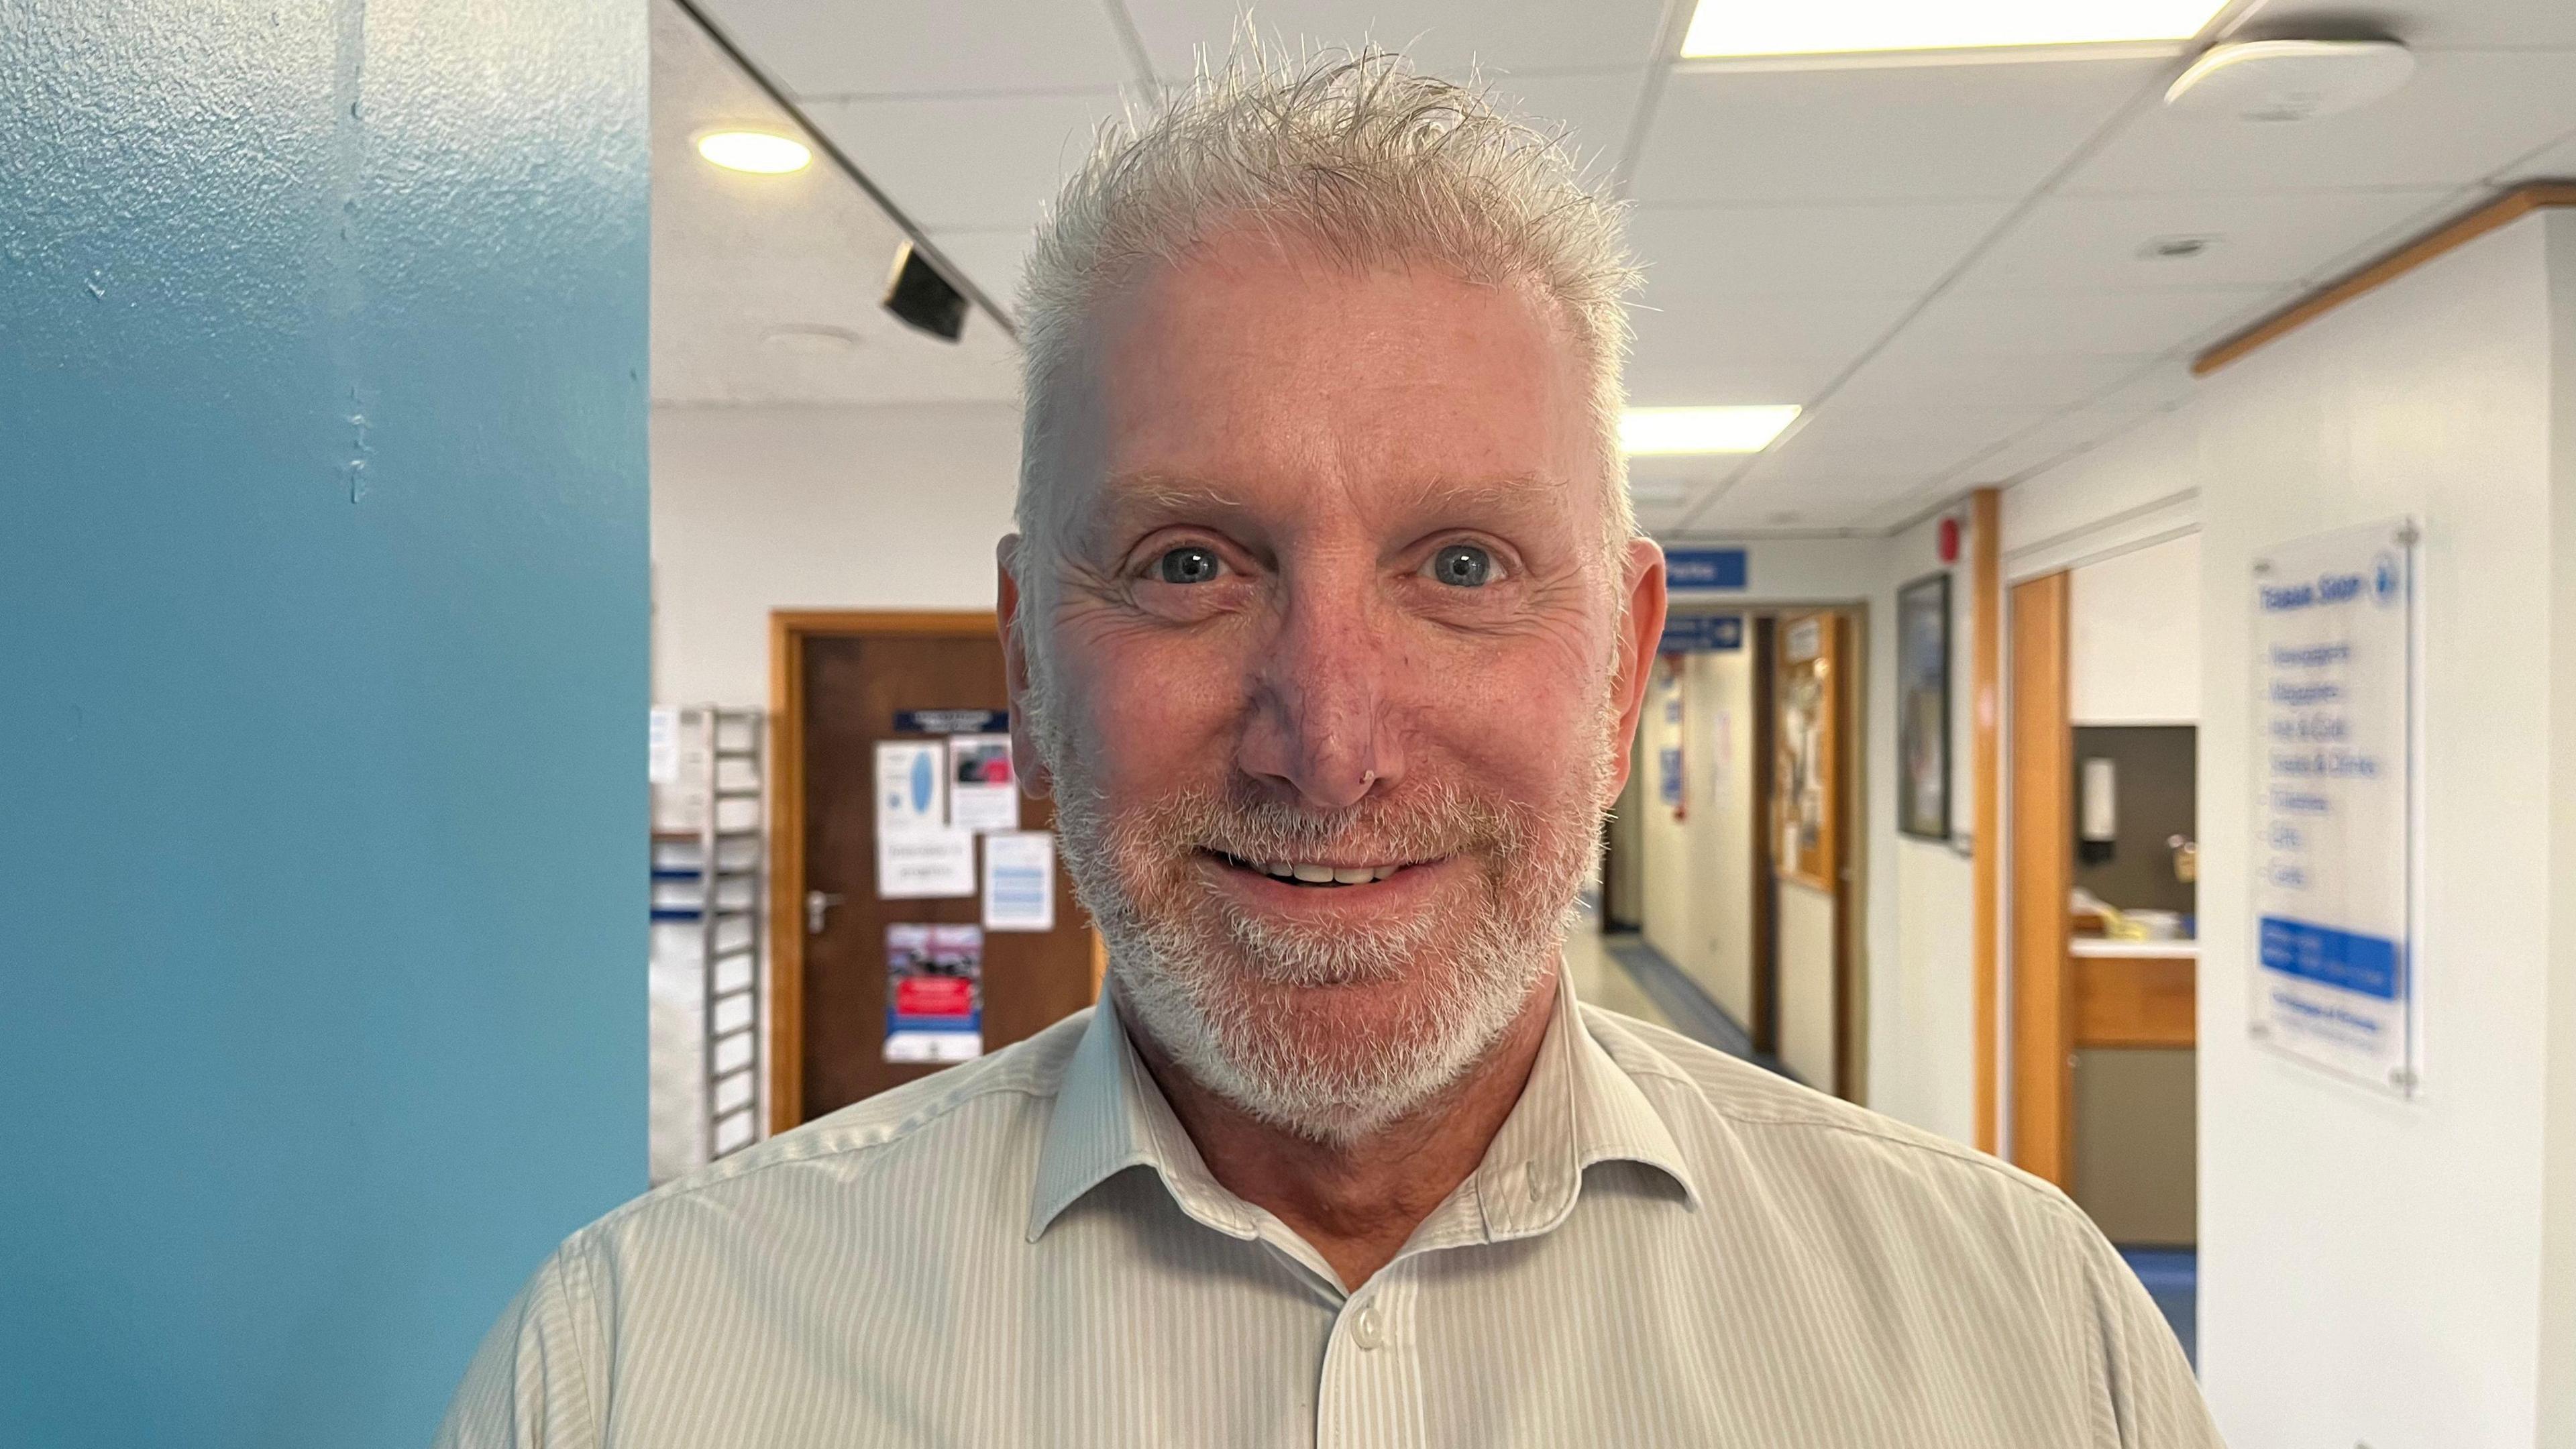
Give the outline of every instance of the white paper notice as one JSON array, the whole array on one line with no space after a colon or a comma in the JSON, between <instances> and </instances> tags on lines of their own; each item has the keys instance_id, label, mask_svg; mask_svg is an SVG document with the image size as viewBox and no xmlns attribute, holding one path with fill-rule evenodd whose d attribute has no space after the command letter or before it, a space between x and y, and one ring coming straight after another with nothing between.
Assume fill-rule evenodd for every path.
<instances>
[{"instance_id":1,"label":"white paper notice","mask_svg":"<svg viewBox=\"0 0 2576 1449\"><path fill-rule=\"evenodd\" d=\"M950 789L950 825L974 832L1019 830L1019 797L1008 734L972 734L952 736L947 743Z\"/></svg>"},{"instance_id":2,"label":"white paper notice","mask_svg":"<svg viewBox=\"0 0 2576 1449\"><path fill-rule=\"evenodd\" d=\"M880 741L875 746L876 830L879 838L946 827L946 760L944 747L940 742Z\"/></svg>"},{"instance_id":3,"label":"white paper notice","mask_svg":"<svg viewBox=\"0 0 2576 1449\"><path fill-rule=\"evenodd\" d=\"M983 923L986 931L1051 931L1055 925L1054 904L1055 851L1051 832L1010 832L985 835Z\"/></svg>"},{"instance_id":4,"label":"white paper notice","mask_svg":"<svg viewBox=\"0 0 2576 1449\"><path fill-rule=\"evenodd\" d=\"M648 781L653 784L672 784L678 781L680 772L679 751L679 723L676 709L656 707L648 712Z\"/></svg>"},{"instance_id":5,"label":"white paper notice","mask_svg":"<svg viewBox=\"0 0 2576 1449\"><path fill-rule=\"evenodd\" d=\"M877 840L878 894L881 899L909 899L972 897L976 892L973 832L941 826L880 835Z\"/></svg>"}]
</instances>

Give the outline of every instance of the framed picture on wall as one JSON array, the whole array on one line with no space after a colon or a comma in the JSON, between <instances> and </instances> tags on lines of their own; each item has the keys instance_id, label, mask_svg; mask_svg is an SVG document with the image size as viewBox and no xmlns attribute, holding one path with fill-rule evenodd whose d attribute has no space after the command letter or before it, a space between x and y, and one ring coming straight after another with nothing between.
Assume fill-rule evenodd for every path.
<instances>
[{"instance_id":1,"label":"framed picture on wall","mask_svg":"<svg viewBox=\"0 0 2576 1449\"><path fill-rule=\"evenodd\" d=\"M1949 573L1943 570L1905 585L1897 594L1897 701L1899 729L1899 830L1906 835L1935 841L1951 838L1951 755L1950 636L1952 615Z\"/></svg>"}]
</instances>

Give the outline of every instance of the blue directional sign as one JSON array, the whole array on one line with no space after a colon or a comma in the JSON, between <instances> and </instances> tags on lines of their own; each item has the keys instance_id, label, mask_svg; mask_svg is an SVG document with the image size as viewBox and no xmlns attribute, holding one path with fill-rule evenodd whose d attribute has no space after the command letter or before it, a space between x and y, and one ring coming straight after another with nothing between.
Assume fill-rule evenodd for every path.
<instances>
[{"instance_id":1,"label":"blue directional sign","mask_svg":"<svg viewBox=\"0 0 2576 1449\"><path fill-rule=\"evenodd\" d=\"M1739 615L1675 615L1667 618L1659 649L1661 653L1724 652L1742 650L1744 641L1744 618Z\"/></svg>"},{"instance_id":2,"label":"blue directional sign","mask_svg":"<svg viewBox=\"0 0 2576 1449\"><path fill-rule=\"evenodd\" d=\"M1670 550L1665 555L1668 587L1675 589L1745 590L1748 586L1748 552L1741 548Z\"/></svg>"}]
</instances>

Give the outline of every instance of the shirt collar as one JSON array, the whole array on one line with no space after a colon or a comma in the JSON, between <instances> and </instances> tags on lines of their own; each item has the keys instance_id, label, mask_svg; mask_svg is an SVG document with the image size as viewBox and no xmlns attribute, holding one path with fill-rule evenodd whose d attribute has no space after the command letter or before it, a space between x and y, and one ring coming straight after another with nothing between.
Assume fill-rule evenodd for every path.
<instances>
[{"instance_id":1,"label":"shirt collar","mask_svg":"<svg viewBox=\"0 0 2576 1449\"><path fill-rule=\"evenodd\" d=\"M1525 1089L1466 1185L1481 1219L1481 1237L1494 1241L1546 1232L1570 1214L1587 1167L1611 1159L1641 1163L1665 1173L1695 1206L1700 1195L1677 1142L1643 1091L1584 1027L1570 981L1561 968L1551 1018ZM1152 1168L1183 1212L1206 1225L1245 1241L1258 1237L1270 1214L1241 1200L1215 1180L1133 1046L1108 993L1104 993L1061 1079L1037 1167L1026 1239L1034 1243L1070 1205L1106 1179L1134 1165Z\"/></svg>"}]
</instances>

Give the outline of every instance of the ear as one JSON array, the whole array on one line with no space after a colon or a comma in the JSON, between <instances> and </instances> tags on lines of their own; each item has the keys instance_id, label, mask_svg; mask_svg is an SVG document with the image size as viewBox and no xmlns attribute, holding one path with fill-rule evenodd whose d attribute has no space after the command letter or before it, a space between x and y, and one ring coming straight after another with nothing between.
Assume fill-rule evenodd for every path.
<instances>
[{"instance_id":1,"label":"ear","mask_svg":"<svg viewBox=\"0 0 2576 1449\"><path fill-rule=\"evenodd\" d=\"M1023 600L1018 574L1023 538L1016 534L1004 536L997 548L997 620L1004 659L1012 742L1013 772L1024 794L1039 800L1052 792L1052 777L1036 747L1029 712L1029 672L1018 619Z\"/></svg>"},{"instance_id":2,"label":"ear","mask_svg":"<svg viewBox=\"0 0 2576 1449\"><path fill-rule=\"evenodd\" d=\"M1613 699L1618 709L1610 796L1598 803L1606 809L1617 799L1631 772L1633 748L1648 683L1666 620L1668 601L1665 561L1660 547L1650 539L1639 538L1628 541L1620 561L1623 574L1617 660L1612 681Z\"/></svg>"}]
</instances>

